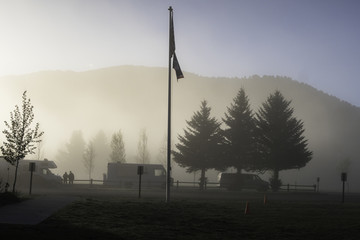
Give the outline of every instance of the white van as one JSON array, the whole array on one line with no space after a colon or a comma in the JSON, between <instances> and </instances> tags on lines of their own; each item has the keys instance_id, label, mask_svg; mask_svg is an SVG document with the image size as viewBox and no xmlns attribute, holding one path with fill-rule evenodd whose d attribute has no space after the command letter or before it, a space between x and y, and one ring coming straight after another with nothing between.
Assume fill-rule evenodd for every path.
<instances>
[{"instance_id":1,"label":"white van","mask_svg":"<svg viewBox=\"0 0 360 240\"><path fill-rule=\"evenodd\" d=\"M125 163L108 163L107 177L104 182L104 184L127 188L137 188L139 183L138 167L141 166L143 167L143 172L141 177L142 187L149 188L165 188L166 184L166 172L164 167L160 164L147 164Z\"/></svg>"},{"instance_id":2,"label":"white van","mask_svg":"<svg viewBox=\"0 0 360 240\"><path fill-rule=\"evenodd\" d=\"M19 161L17 176L16 189L28 189L30 185L30 163L35 163L35 170L33 171L33 175L32 184L33 188L42 188L58 186L62 183L62 178L52 173L50 169L58 168L54 161L50 161L46 159L42 160L24 160ZM15 166L9 163L2 157L0 157L0 183L4 184L8 183L12 187L14 179L15 173Z\"/></svg>"}]
</instances>

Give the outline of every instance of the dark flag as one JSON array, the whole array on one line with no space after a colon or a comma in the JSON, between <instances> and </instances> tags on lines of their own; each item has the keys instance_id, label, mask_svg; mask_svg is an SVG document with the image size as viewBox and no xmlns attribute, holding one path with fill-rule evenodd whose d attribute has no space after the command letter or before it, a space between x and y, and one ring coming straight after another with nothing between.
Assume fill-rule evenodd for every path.
<instances>
[{"instance_id":1,"label":"dark flag","mask_svg":"<svg viewBox=\"0 0 360 240\"><path fill-rule=\"evenodd\" d=\"M174 69L176 73L177 79L184 78L183 74L178 61L176 55L174 51L173 62L173 69Z\"/></svg>"},{"instance_id":2,"label":"dark flag","mask_svg":"<svg viewBox=\"0 0 360 240\"><path fill-rule=\"evenodd\" d=\"M177 79L184 78L183 74L176 56L175 51L175 38L174 33L173 16L172 12L171 10L170 19L170 44L169 48L170 58L173 57L173 69L174 69L176 73Z\"/></svg>"}]
</instances>

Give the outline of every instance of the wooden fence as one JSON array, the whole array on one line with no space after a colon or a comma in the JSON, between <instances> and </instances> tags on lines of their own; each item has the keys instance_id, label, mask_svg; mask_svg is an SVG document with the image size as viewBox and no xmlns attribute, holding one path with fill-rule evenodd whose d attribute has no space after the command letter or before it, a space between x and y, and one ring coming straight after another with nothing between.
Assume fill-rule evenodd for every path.
<instances>
[{"instance_id":1,"label":"wooden fence","mask_svg":"<svg viewBox=\"0 0 360 240\"><path fill-rule=\"evenodd\" d=\"M318 190L316 184L310 185L301 185L293 184L295 185L287 184L286 185L282 185L280 188L281 191L311 191L315 192ZM200 182L181 181L177 180L173 185L176 189L183 188L199 188L200 186ZM77 184L102 185L104 182L104 180L100 180L90 179L86 180L76 179L75 178L74 183ZM205 182L204 189L213 189L220 188L220 183L218 182Z\"/></svg>"},{"instance_id":2,"label":"wooden fence","mask_svg":"<svg viewBox=\"0 0 360 240\"><path fill-rule=\"evenodd\" d=\"M280 188L281 191L312 191L316 192L317 190L317 186L316 184L310 185L300 185L294 184L296 185L285 184L287 185L282 185ZM179 188L185 187L189 188L193 187L194 188L199 188L200 184L200 182L191 182L181 181L177 181L174 183L174 187ZM209 188L221 188L220 185L220 183L216 182L205 182L204 188L206 189Z\"/></svg>"},{"instance_id":3,"label":"wooden fence","mask_svg":"<svg viewBox=\"0 0 360 240\"><path fill-rule=\"evenodd\" d=\"M101 186L104 182L104 180L86 179L88 180L75 179L74 182L74 184L84 184L97 185L101 184Z\"/></svg>"},{"instance_id":4,"label":"wooden fence","mask_svg":"<svg viewBox=\"0 0 360 240\"><path fill-rule=\"evenodd\" d=\"M173 186L177 188L177 189L182 187L185 188L199 188L200 186L200 182L191 182L181 181L177 180L174 184ZM220 188L220 183L216 182L205 182L204 187L204 189L211 188Z\"/></svg>"},{"instance_id":5,"label":"wooden fence","mask_svg":"<svg viewBox=\"0 0 360 240\"><path fill-rule=\"evenodd\" d=\"M280 190L286 191L290 192L288 191L312 191L316 192L317 190L317 186L316 184L310 185L300 185L294 184L296 185L285 184L287 185L282 185L280 188Z\"/></svg>"}]
</instances>

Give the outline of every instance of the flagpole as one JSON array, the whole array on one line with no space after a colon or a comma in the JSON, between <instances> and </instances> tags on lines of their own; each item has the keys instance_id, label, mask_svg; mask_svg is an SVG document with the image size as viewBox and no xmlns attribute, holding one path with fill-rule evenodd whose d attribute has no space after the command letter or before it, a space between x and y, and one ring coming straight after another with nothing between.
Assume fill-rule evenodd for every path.
<instances>
[{"instance_id":1,"label":"flagpole","mask_svg":"<svg viewBox=\"0 0 360 240\"><path fill-rule=\"evenodd\" d=\"M168 10L169 10L169 52L168 73L168 124L167 145L167 169L166 174L167 172L166 179L166 203L170 202L170 195L171 175L171 59L172 55L171 44L171 26L172 14L173 10L171 6L170 6Z\"/></svg>"}]
</instances>

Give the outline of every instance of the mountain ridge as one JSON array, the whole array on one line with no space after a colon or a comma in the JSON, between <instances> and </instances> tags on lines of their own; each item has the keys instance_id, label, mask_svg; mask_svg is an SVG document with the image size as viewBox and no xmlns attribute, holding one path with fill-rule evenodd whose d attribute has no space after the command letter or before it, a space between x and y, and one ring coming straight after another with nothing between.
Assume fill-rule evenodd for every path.
<instances>
[{"instance_id":1,"label":"mountain ridge","mask_svg":"<svg viewBox=\"0 0 360 240\"><path fill-rule=\"evenodd\" d=\"M126 144L127 156L136 156L136 147L140 129L147 128L152 157L156 158L167 128L167 101L168 73L166 68L135 66L115 66L82 72L68 71L45 71L23 75L1 77L0 81L4 87L1 91L2 95L3 109L0 116L6 121L9 117L9 108L11 112L15 105L20 103L22 91L27 90L35 109L35 122L39 121L47 136L45 142L53 156L61 143L67 142L72 131L80 129L84 131L84 136L88 141L98 130L103 129L109 134L122 128ZM280 172L280 176L286 181L307 184L314 184L317 177L321 177L324 185L331 188L339 183L338 174L338 167L345 158L351 159L351 172L360 170L359 163L355 160L360 154L357 145L359 141L360 131L358 124L360 120L360 108L338 98L316 89L310 85L282 76L257 75L241 78L205 77L184 71L185 78L177 81L173 72L173 100L172 104L173 140L177 142L177 135L183 133L186 123L199 108L201 100L206 99L212 109L212 114L220 120L240 88L244 87L245 91L249 98L252 109L255 113L269 95L276 90L281 91L286 99L291 100L295 116L304 121L305 135L309 142L309 146L314 152L314 158L304 169ZM354 182L360 179L350 173L349 181Z\"/></svg>"}]
</instances>

